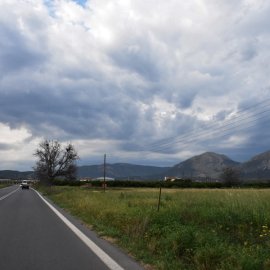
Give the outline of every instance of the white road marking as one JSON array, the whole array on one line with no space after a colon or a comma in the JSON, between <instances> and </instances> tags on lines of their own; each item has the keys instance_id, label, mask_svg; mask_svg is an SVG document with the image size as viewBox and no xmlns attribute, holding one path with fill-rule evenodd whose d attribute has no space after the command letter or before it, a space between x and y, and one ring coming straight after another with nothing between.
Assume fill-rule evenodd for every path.
<instances>
[{"instance_id":1,"label":"white road marking","mask_svg":"<svg viewBox=\"0 0 270 270\"><path fill-rule=\"evenodd\" d=\"M53 206L46 200L43 197L38 191L34 190L39 196L49 207L74 233L97 255L104 263L111 270L125 270L116 262L106 253L91 240L74 225L62 214Z\"/></svg>"},{"instance_id":2,"label":"white road marking","mask_svg":"<svg viewBox=\"0 0 270 270\"><path fill-rule=\"evenodd\" d=\"M3 200L11 195L16 192L19 188L19 186L17 189L1 197L0 196L0 201Z\"/></svg>"}]
</instances>

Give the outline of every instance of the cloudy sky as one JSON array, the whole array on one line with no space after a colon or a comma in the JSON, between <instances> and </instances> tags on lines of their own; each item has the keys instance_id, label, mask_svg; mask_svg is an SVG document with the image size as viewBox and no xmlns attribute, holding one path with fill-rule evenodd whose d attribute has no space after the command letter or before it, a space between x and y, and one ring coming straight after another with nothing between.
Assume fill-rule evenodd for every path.
<instances>
[{"instance_id":1,"label":"cloudy sky","mask_svg":"<svg viewBox=\"0 0 270 270\"><path fill-rule=\"evenodd\" d=\"M31 170L35 160L33 153L42 139L56 139L63 143L72 142L78 151L80 158L79 164L96 164L102 162L103 154L107 153L109 163L125 162L166 166L175 164L194 155L207 151L222 153L238 161L247 160L256 154L270 149L270 127L269 123L270 101L270 2L266 0L191 0L187 1L171 0L25 0L0 0L0 169Z\"/></svg>"}]
</instances>

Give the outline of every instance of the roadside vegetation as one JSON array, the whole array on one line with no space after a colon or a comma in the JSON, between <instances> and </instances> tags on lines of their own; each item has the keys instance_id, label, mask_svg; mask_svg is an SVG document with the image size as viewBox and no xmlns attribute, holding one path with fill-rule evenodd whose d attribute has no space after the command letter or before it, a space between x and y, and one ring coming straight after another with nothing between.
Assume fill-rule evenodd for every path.
<instances>
[{"instance_id":1,"label":"roadside vegetation","mask_svg":"<svg viewBox=\"0 0 270 270\"><path fill-rule=\"evenodd\" d=\"M98 232L101 236L105 237L118 244L146 265L152 265L154 269L212 270L216 269L225 270L232 269L255 270L270 269L270 190L266 189L163 189L161 199L161 205L159 213L157 207L159 190L155 188L113 188L106 190L84 187L54 186L41 191L59 205L78 217Z\"/></svg>"},{"instance_id":2,"label":"roadside vegetation","mask_svg":"<svg viewBox=\"0 0 270 270\"><path fill-rule=\"evenodd\" d=\"M11 185L10 183L0 183L0 189L3 188L4 188Z\"/></svg>"}]
</instances>

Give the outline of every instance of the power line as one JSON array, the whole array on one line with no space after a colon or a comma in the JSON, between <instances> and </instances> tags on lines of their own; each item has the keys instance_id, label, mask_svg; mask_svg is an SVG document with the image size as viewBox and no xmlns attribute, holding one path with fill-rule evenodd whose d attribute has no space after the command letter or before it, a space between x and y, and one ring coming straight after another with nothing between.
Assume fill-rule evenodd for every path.
<instances>
[{"instance_id":1,"label":"power line","mask_svg":"<svg viewBox=\"0 0 270 270\"><path fill-rule=\"evenodd\" d=\"M218 133L236 129L242 126L253 122L256 122L264 118L269 115L265 115L266 113L270 111L270 107L266 110L257 112L257 113L251 115L245 116L246 112L250 114L250 112L246 110L244 115L239 115L233 119L228 120L224 122L221 128L219 127L214 128L212 131L206 130L208 131L204 131L194 134L195 135L186 134L182 136L174 137L178 139L177 140L161 143L155 147L145 148L141 150L143 151L151 151L156 152L168 149L168 146L182 143L182 145L189 144L193 142L200 141L202 141L202 136L206 137L207 140L207 136L214 136L215 134L218 136ZM270 104L266 104L260 108L259 109L265 108L266 107L270 105ZM252 107L251 110L258 110L256 108ZM262 117L258 117L254 119L254 117L262 115ZM260 102L259 104L265 103L265 100L264 102ZM250 125L249 128L254 126L255 125ZM241 129L247 128L246 126ZM219 135L219 136L223 136L224 134ZM248 120L251 119L250 121L245 121ZM213 123L210 125L213 126ZM237 121L234 119L238 119ZM242 122L239 124L237 123ZM185 139L188 138L188 140ZM231 133L227 134L228 135Z\"/></svg>"},{"instance_id":2,"label":"power line","mask_svg":"<svg viewBox=\"0 0 270 270\"><path fill-rule=\"evenodd\" d=\"M253 110L256 110L264 108L269 106L270 104L266 104L263 103L266 103L270 101L270 98L251 106L247 107L237 112L238 115L231 119L226 120L222 123L223 127L228 126L233 124L234 120L236 123L255 116L265 112L258 112L252 115L248 115L248 117L244 118L243 118L246 114L250 114ZM186 138L186 137L195 136L191 134L196 131L193 131L190 135L190 133L180 136L175 136L160 140L154 143L146 145L141 146L143 152L145 148L149 148L147 149L151 150L152 146L153 148L158 147L161 145L165 145L168 143L173 143L173 141ZM208 128L214 127L218 124L222 124L217 120L212 122L207 126L203 128ZM257 108L260 104L264 104L262 107ZM200 135L197 131L197 136L201 136ZM238 120L238 121L235 120L239 119Z\"/></svg>"},{"instance_id":3,"label":"power line","mask_svg":"<svg viewBox=\"0 0 270 270\"><path fill-rule=\"evenodd\" d=\"M225 132L229 130L233 130L238 127L249 123L255 122L268 116L266 113L270 112L270 107L269 109L262 112L256 114L256 116L264 114L266 114L261 117L259 117L254 119L254 115L245 118L245 119L241 119L241 122L242 123L238 124L240 121L238 121L234 123L227 124L209 131L209 130L198 133L190 136L186 135L180 138L179 140L165 143L158 146L147 149L149 151L155 151L155 149L163 148L174 144L178 144L182 142L186 142L186 139L193 142L197 140L195 139L200 139L204 136L214 135L216 133ZM247 121L246 120L250 119L251 117L251 121ZM246 122L242 122L244 120Z\"/></svg>"},{"instance_id":4,"label":"power line","mask_svg":"<svg viewBox=\"0 0 270 270\"><path fill-rule=\"evenodd\" d=\"M193 141L189 141L185 143L182 143L181 145L182 149L184 149L192 143L195 142L195 143L199 141L193 140ZM221 134L217 137L219 138L228 137L226 136L234 134L232 133L233 131L229 132L223 134ZM240 131L241 131L251 127L254 127L254 125L250 125L248 126L243 127L239 129L237 130ZM155 150L157 151L153 151L156 152L162 153L163 150L166 150L166 148L162 149L159 149L159 151ZM209 140L211 138L206 138L205 141ZM265 122L266 124L266 121Z\"/></svg>"},{"instance_id":5,"label":"power line","mask_svg":"<svg viewBox=\"0 0 270 270\"><path fill-rule=\"evenodd\" d=\"M268 99L256 104L255 106L246 108L241 110L242 111L238 111L238 114L241 113L243 114L238 115L232 119L229 119L223 122L223 126L232 124L234 124L229 122L235 121L235 120L244 116L245 116L246 113L251 113L249 112L255 109L256 111L258 108L255 108L259 105L269 101L270 99ZM160 140L159 141L148 145L148 146L152 146L164 144L162 142L166 143L166 141L172 141L172 139L178 139L183 137L190 136L190 134L186 134L181 136L176 136ZM207 128L211 128L211 126L215 126L217 124L221 124L217 121L211 121L213 122L209 125L205 127ZM270 105L270 104L265 104L265 105L259 108L259 109L261 109ZM259 113L261 113L260 111ZM145 146L147 146L146 144Z\"/></svg>"}]
</instances>

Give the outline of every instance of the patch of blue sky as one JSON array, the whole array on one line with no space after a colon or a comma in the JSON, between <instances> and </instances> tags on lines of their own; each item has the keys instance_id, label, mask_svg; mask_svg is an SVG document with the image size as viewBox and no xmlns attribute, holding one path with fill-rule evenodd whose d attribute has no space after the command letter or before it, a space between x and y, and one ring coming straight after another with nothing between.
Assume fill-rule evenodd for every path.
<instances>
[{"instance_id":1,"label":"patch of blue sky","mask_svg":"<svg viewBox=\"0 0 270 270\"><path fill-rule=\"evenodd\" d=\"M43 0L44 4L48 7L49 10L51 15L55 14L54 13L54 0ZM85 3L86 5L87 0L70 0L72 1L84 7L85 7Z\"/></svg>"},{"instance_id":2,"label":"patch of blue sky","mask_svg":"<svg viewBox=\"0 0 270 270\"><path fill-rule=\"evenodd\" d=\"M88 0L71 0L73 1L80 5L84 7L87 1Z\"/></svg>"},{"instance_id":3,"label":"patch of blue sky","mask_svg":"<svg viewBox=\"0 0 270 270\"><path fill-rule=\"evenodd\" d=\"M55 14L54 3L52 0L43 0L44 4L47 6L50 16L54 17Z\"/></svg>"}]
</instances>

